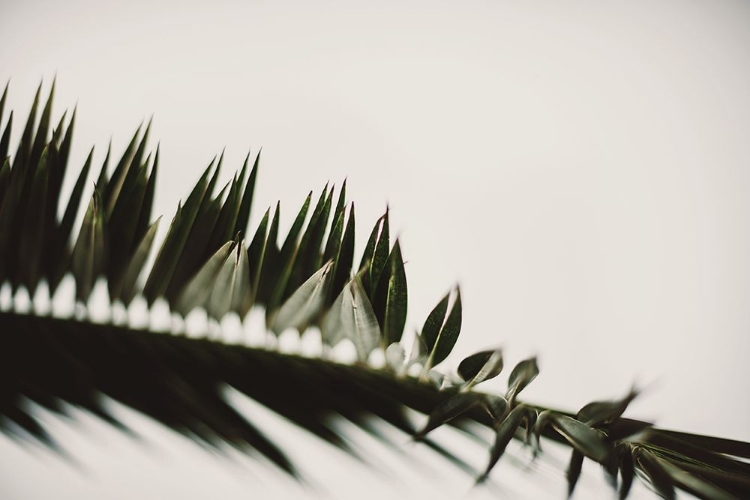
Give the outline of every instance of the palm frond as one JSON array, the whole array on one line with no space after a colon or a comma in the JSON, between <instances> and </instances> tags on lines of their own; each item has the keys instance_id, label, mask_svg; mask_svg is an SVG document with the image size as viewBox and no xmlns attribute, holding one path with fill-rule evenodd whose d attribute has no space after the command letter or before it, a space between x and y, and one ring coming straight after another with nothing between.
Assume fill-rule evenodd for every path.
<instances>
[{"instance_id":1,"label":"palm frond","mask_svg":"<svg viewBox=\"0 0 750 500\"><path fill-rule=\"evenodd\" d=\"M0 355L0 429L18 438L31 437L55 449L55 440L22 404L26 398L54 412L65 412L61 400L84 409L127 432L126 424L109 413L100 396L108 396L210 448L226 443L242 451L254 450L295 478L299 470L279 446L223 398L224 387L233 387L316 436L356 456L345 438L327 422L334 416L348 420L383 441L389 439L369 423L373 415L406 433L485 481L513 438L528 444L530 460L542 452L544 439L569 445L572 454L567 472L570 495L574 491L585 459L601 464L624 499L636 474L645 479L661 497L672 498L676 488L709 499L750 498L750 443L665 430L622 416L637 390L616 401L590 403L576 414L540 407L518 398L540 372L535 358L520 361L511 372L505 396L477 392L475 386L500 374L504 364L501 350L482 351L463 360L455 377L434 370L451 352L461 332L462 306L459 288L445 296L427 317L408 355L402 343L408 302L406 273L399 240L391 242L388 210L374 225L357 269L354 265L355 213L353 203L347 208L345 182L338 191L327 185L317 194L309 192L286 235L279 244L280 206L266 210L257 229L247 228L261 155L248 156L239 173L215 194L224 155L211 161L187 198L179 205L151 266L145 266L155 241L157 223L151 216L160 152L147 152L150 123L137 131L110 173L108 152L90 200L82 197L92 169L92 153L87 156L67 200L61 200L76 115L51 127L54 83L37 122L41 84L14 155L8 154L13 115L4 120L7 85L0 103L0 196L0 280L13 294L34 294L43 282L53 295L66 275L74 276L78 314L65 317L19 311L11 303L0 314L3 343ZM87 319L86 306L99 279L105 278L112 307L124 309L140 295L151 304L164 299L175 314L184 317L201 308L216 326L229 313L244 319L255 305L265 310L266 330L277 335L292 328L302 334L310 327L320 328L324 354L346 339L355 346L358 362L346 365L327 358L304 357L210 339L134 328L126 322L100 324ZM430 439L430 432L445 424L470 432L469 420L494 430L489 462L483 471L474 471L451 452ZM421 429L407 415L407 408L429 415ZM385 355L384 367L369 362L376 349ZM83 211L80 229L73 231L74 221Z\"/></svg>"}]
</instances>

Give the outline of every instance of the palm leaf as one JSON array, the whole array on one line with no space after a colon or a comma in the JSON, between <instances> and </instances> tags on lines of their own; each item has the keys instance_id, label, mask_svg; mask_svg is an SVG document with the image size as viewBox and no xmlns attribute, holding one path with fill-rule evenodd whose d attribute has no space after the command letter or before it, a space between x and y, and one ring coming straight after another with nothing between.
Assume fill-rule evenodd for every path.
<instances>
[{"instance_id":1,"label":"palm leaf","mask_svg":"<svg viewBox=\"0 0 750 500\"><path fill-rule=\"evenodd\" d=\"M279 204L269 224L270 209L255 229L247 228L258 168L258 156L248 176L249 155L241 171L218 195L213 195L223 157L211 163L175 214L152 267L143 269L155 241L156 223L150 221L159 153L151 163L147 148L148 129L136 132L110 176L106 157L91 200L81 198L92 160L88 157L67 200L60 201L73 129L73 119L50 130L52 90L36 126L41 85L12 160L3 153L0 180L0 281L31 292L45 279L53 292L66 274L75 276L77 300L84 306L98 278L106 277L112 299L128 303L141 294L151 303L161 297L184 317L200 307L218 322L228 313L244 318L253 305L264 307L268 324L278 334L292 326L303 332L319 326L328 345L349 338L357 347L360 362L353 364L281 353L268 349L87 321L84 316L58 317L27 314L9 307L0 312L0 417L0 430L56 448L55 440L22 402L29 399L54 412L65 413L62 401L79 406L125 432L128 426L109 413L100 395L111 397L211 449L228 444L242 451L254 450L292 477L299 477L298 467L277 444L229 403L222 393L231 386L313 434L356 457L348 441L329 421L343 418L385 442L390 438L374 430L369 421L374 417L412 435L462 469L486 480L514 437L531 446L530 458L541 453L545 439L565 444L573 450L567 473L572 494L586 459L602 464L625 499L635 472L667 499L679 488L703 499L750 498L750 443L665 430L622 416L637 390L620 401L590 403L577 414L549 409L518 400L518 395L540 372L535 358L522 361L511 371L506 398L473 391L476 384L499 375L504 365L500 350L483 351L465 359L456 378L433 370L449 355L461 332L462 310L459 289L449 310L450 293L441 300L415 338L416 351L407 359L402 343L407 301L406 271L398 240L391 249L388 212L376 222L354 275L354 208L346 215L345 185L334 207L334 188L324 187L308 219L312 193L305 200L280 248L278 242ZM489 463L481 474L426 435L444 424L481 438L465 424L471 420L495 432ZM368 364L369 355L379 346L388 353L385 369ZM407 411L411 410L428 415L421 430ZM0 145L7 152L11 123L9 117ZM81 226L74 231L73 220L85 211ZM6 102L7 87L0 101L0 122ZM421 376L411 376L413 364L421 365Z\"/></svg>"}]
</instances>

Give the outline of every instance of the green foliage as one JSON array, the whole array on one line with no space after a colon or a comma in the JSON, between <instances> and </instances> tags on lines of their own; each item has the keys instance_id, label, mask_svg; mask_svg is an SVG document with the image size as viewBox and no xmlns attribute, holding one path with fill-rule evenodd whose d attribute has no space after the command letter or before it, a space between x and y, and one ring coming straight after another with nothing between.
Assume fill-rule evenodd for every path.
<instances>
[{"instance_id":1,"label":"green foliage","mask_svg":"<svg viewBox=\"0 0 750 500\"><path fill-rule=\"evenodd\" d=\"M280 246L281 205L266 210L256 229L248 228L259 166L259 152L248 174L249 153L239 173L215 195L224 154L211 162L174 215L164 240L156 245L157 220L151 217L160 154L148 154L149 125L139 127L110 173L111 145L98 175L92 197L83 199L92 166L93 150L89 153L66 200L61 200L76 114L51 126L54 83L36 124L41 100L40 85L14 155L9 154L13 112L3 124L8 85L0 98L0 284L8 282L14 292L23 287L32 295L44 279L53 294L66 273L75 277L77 302L85 306L98 278L106 279L111 300L127 305L140 294L151 304L161 297L182 317L201 307L217 322L230 313L244 319L254 304L265 308L267 326L277 335L292 327L302 334L310 327L319 327L324 345L331 347L346 339L354 344L359 363L352 366L269 351L64 318L47 318L0 311L0 330L4 335L0 364L0 429L11 434L17 427L54 449L54 440L19 402L24 396L56 412L62 399L86 409L113 425L124 428L101 404L100 393L111 397L208 446L220 448L222 441L242 450L253 449L293 477L298 473L284 452L227 404L221 396L221 386L227 383L323 439L353 454L345 439L327 424L333 414L369 431L365 417L373 415L410 434L484 482L515 437L522 440L538 456L543 438L570 445L572 452L567 471L569 495L573 493L586 458L602 466L623 499L627 497L637 470L663 498L674 498L675 487L707 499L750 498L750 443L669 431L621 416L638 393L633 389L621 400L589 403L576 414L550 410L517 400L520 392L540 374L536 358L520 361L510 373L505 397L473 391L474 386L500 375L504 365L500 349L481 351L460 362L457 379L433 369L448 358L461 333L462 305L459 287L444 296L422 324L407 358L402 341L407 319L407 278L399 240L391 246L389 210L376 221L354 270L355 205L347 206L345 181L334 202L335 188L325 185L311 210L313 191L304 200ZM444 425L459 425L469 419L485 425L496 433L486 468L480 474L426 436ZM429 415L423 428L416 430L403 411L406 407ZM383 350L387 369L377 369L367 364L374 350ZM157 245L155 262L147 269L148 256ZM75 220L82 211L82 224L74 231ZM421 369L418 377L411 376L415 365Z\"/></svg>"}]
</instances>

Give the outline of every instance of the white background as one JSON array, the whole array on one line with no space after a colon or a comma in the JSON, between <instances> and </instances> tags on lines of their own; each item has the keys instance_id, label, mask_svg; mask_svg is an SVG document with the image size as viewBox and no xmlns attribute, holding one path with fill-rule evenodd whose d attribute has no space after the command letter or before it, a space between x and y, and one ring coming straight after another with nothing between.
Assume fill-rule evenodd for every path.
<instances>
[{"instance_id":1,"label":"white background","mask_svg":"<svg viewBox=\"0 0 750 500\"><path fill-rule=\"evenodd\" d=\"M169 217L213 156L226 147L225 180L239 167L246 153L264 147L251 224L256 224L266 207L281 199L285 228L308 191L348 178L349 197L356 204L359 253L373 223L389 203L392 232L400 234L410 287L409 329L419 328L430 309L456 281L462 286L465 325L452 361L486 346L504 345L507 364L538 353L542 372L525 398L573 410L592 399L621 396L635 380L648 388L629 414L670 428L750 440L747 356L750 352L750 8L745 1L586 2L424 1L111 2L79 0L55 2L0 0L0 85L10 80L10 107L16 110L16 138L38 83L57 75L56 112L79 105L72 161L78 168L93 144L100 164L110 137L118 154L142 119L154 115L153 138L162 144L155 213ZM0 463L25 457L30 467L36 462L7 441L1 441ZM16 481L0 478L22 493L23 471ZM84 481L56 479L80 486Z\"/></svg>"}]
</instances>

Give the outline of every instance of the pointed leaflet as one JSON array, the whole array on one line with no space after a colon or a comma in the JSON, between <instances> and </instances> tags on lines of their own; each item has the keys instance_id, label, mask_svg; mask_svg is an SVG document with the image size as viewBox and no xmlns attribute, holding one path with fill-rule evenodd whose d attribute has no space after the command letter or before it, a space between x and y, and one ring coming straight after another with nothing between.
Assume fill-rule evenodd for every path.
<instances>
[{"instance_id":1,"label":"pointed leaflet","mask_svg":"<svg viewBox=\"0 0 750 500\"><path fill-rule=\"evenodd\" d=\"M333 214L331 231L328 236L323 255L323 260L326 261L330 259L334 259L338 253L338 249L341 243L341 236L344 226L346 199L346 179L345 179L341 188L336 206Z\"/></svg>"},{"instance_id":2,"label":"pointed leaflet","mask_svg":"<svg viewBox=\"0 0 750 500\"><path fill-rule=\"evenodd\" d=\"M474 392L460 392L439 403L430 414L427 422L423 428L413 435L415 440L422 440L428 433L464 413L470 409L480 404L483 400L484 395Z\"/></svg>"},{"instance_id":3,"label":"pointed leaflet","mask_svg":"<svg viewBox=\"0 0 750 500\"><path fill-rule=\"evenodd\" d=\"M36 174L35 170L38 166L41 156L47 142L51 119L51 113L55 87L55 81L53 80L49 95L42 113L38 127L34 139L28 166L31 167L28 171L27 181L31 182Z\"/></svg>"},{"instance_id":4,"label":"pointed leaflet","mask_svg":"<svg viewBox=\"0 0 750 500\"><path fill-rule=\"evenodd\" d=\"M460 289L456 287L456 297L450 312L444 324L442 323L448 303L448 295L435 307L428 317L423 328L422 336L430 354L427 363L425 367L430 368L442 362L450 353L454 347L461 330L462 316L462 307Z\"/></svg>"},{"instance_id":5,"label":"pointed leaflet","mask_svg":"<svg viewBox=\"0 0 750 500\"><path fill-rule=\"evenodd\" d=\"M519 362L512 371L509 377L508 390L506 397L512 403L517 395L519 393L530 383L534 380L539 373L536 357L534 357L529 359Z\"/></svg>"},{"instance_id":6,"label":"pointed leaflet","mask_svg":"<svg viewBox=\"0 0 750 500\"><path fill-rule=\"evenodd\" d=\"M682 489L695 495L695 497L713 500L735 500L735 496L696 475L683 470L677 467L668 461L657 456L654 456L656 461L669 476L674 484Z\"/></svg>"},{"instance_id":7,"label":"pointed leaflet","mask_svg":"<svg viewBox=\"0 0 750 500\"><path fill-rule=\"evenodd\" d=\"M381 234L387 212L377 220L371 232L362 255L358 269L363 269L366 265L370 270L374 262L374 257L379 235ZM366 291L371 300L374 300L374 289L378 283L373 283L372 276L372 270L367 275L363 276L362 281Z\"/></svg>"},{"instance_id":8,"label":"pointed leaflet","mask_svg":"<svg viewBox=\"0 0 750 500\"><path fill-rule=\"evenodd\" d=\"M198 271L178 293L174 310L184 316L187 316L195 307L202 307L206 308L209 299L214 288L219 274L224 264L230 256L236 244L234 241L229 241L222 246Z\"/></svg>"},{"instance_id":9,"label":"pointed leaflet","mask_svg":"<svg viewBox=\"0 0 750 500\"><path fill-rule=\"evenodd\" d=\"M111 194L113 198L108 202L108 208L106 213L108 223L119 213L119 218L123 220L123 212L125 212L128 225L133 227L132 232L136 229L142 201L145 195L145 189L148 171L147 167L150 159L150 154L144 163L142 156L144 144L146 137L144 134L144 138L125 172L124 177L117 191L113 191ZM135 190L137 185L142 192L138 196L137 203L130 200L136 191ZM126 250L130 250L130 248L126 244ZM148 128L145 133L148 134Z\"/></svg>"},{"instance_id":10,"label":"pointed leaflet","mask_svg":"<svg viewBox=\"0 0 750 500\"><path fill-rule=\"evenodd\" d=\"M138 242L137 228L138 216L145 194L148 182L147 175L147 164L130 170L137 173L131 180L126 180L121 189L122 196L120 196L115 204L108 222L108 227L112 228L109 234L109 248L110 258L107 265L107 276L110 293L120 286L120 282L133 248Z\"/></svg>"},{"instance_id":11,"label":"pointed leaflet","mask_svg":"<svg viewBox=\"0 0 750 500\"><path fill-rule=\"evenodd\" d=\"M228 183L216 198L212 199L208 190L206 198L199 209L198 213L185 241L171 279L164 295L170 301L174 300L179 291L195 273L210 257L215 252L216 248L210 250L208 246L209 237L213 230L221 210L221 201L228 187Z\"/></svg>"},{"instance_id":12,"label":"pointed leaflet","mask_svg":"<svg viewBox=\"0 0 750 500\"><path fill-rule=\"evenodd\" d=\"M138 170L142 164L148 138L153 120L150 118L148 123L141 139L138 143L137 149L133 150L137 136L143 124L141 124L123 156L117 166L107 187L108 191L107 208L107 216L109 217L116 203L125 196L127 196L128 186L133 184L139 173ZM134 217L138 217L137 213Z\"/></svg>"},{"instance_id":13,"label":"pointed leaflet","mask_svg":"<svg viewBox=\"0 0 750 500\"><path fill-rule=\"evenodd\" d=\"M47 242L43 251L44 272L48 277L52 274L57 262L63 258L63 254L57 247L57 233L58 225L57 216L62 185L67 167L70 144L61 143L66 113L63 113L58 125L53 131L53 137L49 145L48 168L48 192L45 213L45 224L51 229L45 237ZM73 124L72 121L66 133L69 140L72 133L71 128Z\"/></svg>"},{"instance_id":14,"label":"pointed leaflet","mask_svg":"<svg viewBox=\"0 0 750 500\"><path fill-rule=\"evenodd\" d=\"M590 427L585 424L565 415L559 414L553 414L550 419L551 425L576 449L588 457L602 464L607 464L610 459L613 455L613 449L611 444L607 440L605 435L599 431Z\"/></svg>"},{"instance_id":15,"label":"pointed leaflet","mask_svg":"<svg viewBox=\"0 0 750 500\"><path fill-rule=\"evenodd\" d=\"M298 244L293 261L284 295L288 297L307 279L319 268L319 261L321 252L320 248L331 206L331 197L327 195L327 184L322 192L314 209L309 222Z\"/></svg>"},{"instance_id":16,"label":"pointed leaflet","mask_svg":"<svg viewBox=\"0 0 750 500\"><path fill-rule=\"evenodd\" d=\"M668 500L674 500L676 496L672 479L665 469L661 465L653 454L643 448L638 447L634 453L634 459L639 468L644 472L659 495Z\"/></svg>"},{"instance_id":17,"label":"pointed leaflet","mask_svg":"<svg viewBox=\"0 0 750 500\"><path fill-rule=\"evenodd\" d=\"M355 216L354 205L352 202L345 230L335 256L333 275L330 289L326 305L330 305L346 284L350 277L354 253L355 231Z\"/></svg>"},{"instance_id":18,"label":"pointed leaflet","mask_svg":"<svg viewBox=\"0 0 750 500\"><path fill-rule=\"evenodd\" d=\"M207 248L208 252L211 252L222 244L236 235L233 231L239 211L241 200L239 191L241 187L236 175L230 184L229 193L221 208L210 236ZM209 253L204 256L208 257Z\"/></svg>"},{"instance_id":19,"label":"pointed leaflet","mask_svg":"<svg viewBox=\"0 0 750 500\"><path fill-rule=\"evenodd\" d=\"M466 382L469 388L481 382L494 378L502 371L503 365L502 351L498 349L479 352L466 358L459 364L458 371L459 376Z\"/></svg>"},{"instance_id":20,"label":"pointed leaflet","mask_svg":"<svg viewBox=\"0 0 750 500\"><path fill-rule=\"evenodd\" d=\"M54 197L52 207L56 211L59 204L59 198L61 191L62 184L66 174L70 153L73 133L74 131L77 111L77 107L73 112L64 136L60 144L55 178L55 182L52 186Z\"/></svg>"},{"instance_id":21,"label":"pointed leaflet","mask_svg":"<svg viewBox=\"0 0 750 500\"><path fill-rule=\"evenodd\" d=\"M93 195L83 220L82 226L73 250L71 267L76 283L76 295L77 299L84 302L88 299L97 277L103 272L106 260L104 241L104 224L103 201L97 188Z\"/></svg>"},{"instance_id":22,"label":"pointed leaflet","mask_svg":"<svg viewBox=\"0 0 750 500\"><path fill-rule=\"evenodd\" d=\"M247 174L247 168L249 163L250 151L248 151L242 166L239 173L237 180L240 191L244 191L243 186L246 182ZM247 236L243 230L241 236L245 237Z\"/></svg>"},{"instance_id":23,"label":"pointed leaflet","mask_svg":"<svg viewBox=\"0 0 750 500\"><path fill-rule=\"evenodd\" d=\"M383 222L383 215L376 222L370 234L367 242L359 265L359 269L361 269L372 264L372 262L379 232Z\"/></svg>"},{"instance_id":24,"label":"pointed leaflet","mask_svg":"<svg viewBox=\"0 0 750 500\"><path fill-rule=\"evenodd\" d=\"M64 111L63 114L59 120L57 126L52 129L52 138L49 143L54 145L59 148L61 142L62 136L64 129L64 124L67 111Z\"/></svg>"},{"instance_id":25,"label":"pointed leaflet","mask_svg":"<svg viewBox=\"0 0 750 500\"><path fill-rule=\"evenodd\" d=\"M213 198L213 193L218 181L219 176L221 172L221 168L223 164L224 152L223 150L222 153L219 157L217 164L215 158L211 161L212 166L215 162L216 166L205 190L205 193L199 205L198 211L198 215L202 214L206 209L210 205L218 199L220 203L230 183L227 183L216 198Z\"/></svg>"},{"instance_id":26,"label":"pointed leaflet","mask_svg":"<svg viewBox=\"0 0 750 500\"><path fill-rule=\"evenodd\" d=\"M496 434L494 443L490 451L490 458L483 474L479 477L479 482L484 481L502 456L505 450L518 429L525 420L528 421L536 418L536 414L534 410L522 404L515 407L508 415L503 418L497 419L494 424Z\"/></svg>"},{"instance_id":27,"label":"pointed leaflet","mask_svg":"<svg viewBox=\"0 0 750 500\"><path fill-rule=\"evenodd\" d=\"M41 155L38 167L31 186L27 210L23 222L24 229L19 235L17 265L18 283L25 286L31 295L33 295L43 272L42 252L44 248L45 231L49 236L54 227L45 227L44 219L46 208L49 172L48 165L48 149L45 148Z\"/></svg>"},{"instance_id":28,"label":"pointed leaflet","mask_svg":"<svg viewBox=\"0 0 750 500\"><path fill-rule=\"evenodd\" d=\"M272 318L281 302L287 298L285 293L287 284L290 277L296 253L298 242L297 240L305 220L312 196L312 190L306 198L289 231L280 251L278 265L279 273L267 304L266 316L267 324L272 323Z\"/></svg>"},{"instance_id":29,"label":"pointed leaflet","mask_svg":"<svg viewBox=\"0 0 750 500\"><path fill-rule=\"evenodd\" d=\"M277 244L280 215L280 203L277 202L275 210L264 246L263 245L258 276L255 283L256 297L256 302L265 306L268 302L275 282L279 273L280 261L279 250Z\"/></svg>"},{"instance_id":30,"label":"pointed leaflet","mask_svg":"<svg viewBox=\"0 0 750 500\"><path fill-rule=\"evenodd\" d=\"M638 391L633 387L628 394L622 399L615 401L592 402L584 406L578 413L576 417L580 421L592 426L603 424L608 424L620 417L624 412L631 401L637 396Z\"/></svg>"},{"instance_id":31,"label":"pointed leaflet","mask_svg":"<svg viewBox=\"0 0 750 500\"><path fill-rule=\"evenodd\" d=\"M571 452L571 456L566 474L568 482L568 498L571 498L581 474L584 457L584 455L575 449Z\"/></svg>"},{"instance_id":32,"label":"pointed leaflet","mask_svg":"<svg viewBox=\"0 0 750 500\"><path fill-rule=\"evenodd\" d=\"M236 312L241 320L246 312L244 306L250 302L250 273L247 256L247 249L242 240L234 246L231 256L225 260L215 282L206 308L209 315L217 320L221 320L228 312Z\"/></svg>"},{"instance_id":33,"label":"pointed leaflet","mask_svg":"<svg viewBox=\"0 0 750 500\"><path fill-rule=\"evenodd\" d=\"M257 294L258 281L260 274L261 267L266 240L266 235L270 210L271 209L267 209L258 227L248 248L248 258L251 271L251 289Z\"/></svg>"},{"instance_id":34,"label":"pointed leaflet","mask_svg":"<svg viewBox=\"0 0 750 500\"><path fill-rule=\"evenodd\" d=\"M387 272L387 263L389 255L390 242L389 233L389 211L387 207L385 214L382 217L382 223L380 231L370 267L370 277L371 289L369 292L371 300L374 304L376 299L377 288L380 284L382 272Z\"/></svg>"},{"instance_id":35,"label":"pointed leaflet","mask_svg":"<svg viewBox=\"0 0 750 500\"><path fill-rule=\"evenodd\" d=\"M70 120L59 145L60 152L63 163L63 174L69 158L69 156L73 134L75 129L75 125L77 114L77 105L72 112ZM63 121L61 118L60 125L60 131L62 131L62 125ZM63 117L65 117L64 113Z\"/></svg>"},{"instance_id":36,"label":"pointed leaflet","mask_svg":"<svg viewBox=\"0 0 750 500\"><path fill-rule=\"evenodd\" d=\"M604 475L607 482L612 488L615 491L617 491L618 482L619 460L619 451L613 446L613 451L610 459L605 464L601 464ZM616 441L608 434L608 442L613 443Z\"/></svg>"},{"instance_id":37,"label":"pointed leaflet","mask_svg":"<svg viewBox=\"0 0 750 500\"><path fill-rule=\"evenodd\" d=\"M328 260L335 259L338 252L344 227L344 222L346 214L343 212L339 213L335 212L333 217L333 221L326 245L323 254L323 259Z\"/></svg>"},{"instance_id":38,"label":"pointed leaflet","mask_svg":"<svg viewBox=\"0 0 750 500\"><path fill-rule=\"evenodd\" d=\"M272 329L277 336L289 328L295 328L302 334L310 324L314 323L322 312L324 304L333 263L329 261L298 288L280 308L274 320Z\"/></svg>"},{"instance_id":39,"label":"pointed leaflet","mask_svg":"<svg viewBox=\"0 0 750 500\"><path fill-rule=\"evenodd\" d=\"M407 284L402 256L398 239L386 262L386 266L381 273L381 278L375 293L376 298L373 307L382 327L383 335L383 348L391 343L400 341L405 325L408 301L407 292Z\"/></svg>"},{"instance_id":40,"label":"pointed leaflet","mask_svg":"<svg viewBox=\"0 0 750 500\"><path fill-rule=\"evenodd\" d=\"M157 145L153 164L149 176L145 194L139 212L135 235L136 241L142 240L151 223L151 217L155 187L159 163L160 151L159 145Z\"/></svg>"},{"instance_id":41,"label":"pointed leaflet","mask_svg":"<svg viewBox=\"0 0 750 500\"><path fill-rule=\"evenodd\" d=\"M108 218L112 210L128 171L133 158L139 133L143 125L142 123L138 127L111 176L103 193L102 198L106 205L105 209L105 213Z\"/></svg>"},{"instance_id":42,"label":"pointed leaflet","mask_svg":"<svg viewBox=\"0 0 750 500\"><path fill-rule=\"evenodd\" d=\"M313 192L310 191L303 203L288 233L281 248L281 257L282 261L285 266L291 261L298 243L298 238L304 224L305 220L311 201Z\"/></svg>"},{"instance_id":43,"label":"pointed leaflet","mask_svg":"<svg viewBox=\"0 0 750 500\"><path fill-rule=\"evenodd\" d=\"M74 222L80 206L80 202L84 186L87 180L93 157L94 148L92 147L86 159L83 167L77 179L65 210L59 231L61 243L66 244L69 239Z\"/></svg>"},{"instance_id":44,"label":"pointed leaflet","mask_svg":"<svg viewBox=\"0 0 750 500\"><path fill-rule=\"evenodd\" d=\"M115 290L111 297L112 300L120 299L126 306L130 304L136 293L137 280L147 259L151 249L161 217L150 226L134 251L125 269L119 288Z\"/></svg>"},{"instance_id":45,"label":"pointed leaflet","mask_svg":"<svg viewBox=\"0 0 750 500\"><path fill-rule=\"evenodd\" d=\"M239 211L233 231L233 235L241 231L244 236L246 234L249 221L249 219L256 181L259 162L261 152L259 151L256 157L248 179L245 185L245 188L241 198L241 202Z\"/></svg>"},{"instance_id":46,"label":"pointed leaflet","mask_svg":"<svg viewBox=\"0 0 750 500\"><path fill-rule=\"evenodd\" d=\"M362 285L361 276L370 271L366 268L359 273L346 285L324 317L320 326L323 342L330 346L334 346L344 338L349 338L354 343L359 361L365 362L369 355L378 345L380 341L380 330L372 307Z\"/></svg>"},{"instance_id":47,"label":"pointed leaflet","mask_svg":"<svg viewBox=\"0 0 750 500\"><path fill-rule=\"evenodd\" d=\"M0 136L0 159L4 160L8 158L8 154L13 120L13 112L11 111L9 118L6 125L4 130ZM2 122L0 122L0 127L2 126Z\"/></svg>"},{"instance_id":48,"label":"pointed leaflet","mask_svg":"<svg viewBox=\"0 0 750 500\"><path fill-rule=\"evenodd\" d=\"M295 263L296 273L298 269L302 276L306 276L312 274L322 263L323 241L329 221L332 204L334 188L332 187L327 197L321 210L317 215L310 223L308 229L302 239L300 245L300 249L298 253L298 259L300 266Z\"/></svg>"},{"instance_id":49,"label":"pointed leaflet","mask_svg":"<svg viewBox=\"0 0 750 500\"><path fill-rule=\"evenodd\" d=\"M100 170L99 175L97 179L96 184L101 190L105 189L108 185L109 181L108 174L109 162L111 154L112 146L112 142L110 138L105 158L102 163L102 166Z\"/></svg>"},{"instance_id":50,"label":"pointed leaflet","mask_svg":"<svg viewBox=\"0 0 750 500\"><path fill-rule=\"evenodd\" d=\"M139 143L138 147L130 161L130 165L128 171L138 167L143 163L143 158L146 153L146 147L152 124L153 120L153 115L149 120L147 124L146 129Z\"/></svg>"},{"instance_id":51,"label":"pointed leaflet","mask_svg":"<svg viewBox=\"0 0 750 500\"><path fill-rule=\"evenodd\" d=\"M92 161L94 148L92 148L89 153L76 181L68 200L62 220L55 231L54 242L54 251L58 257L55 262L49 261L48 280L49 290L53 294L66 272L69 262L67 258L69 252L68 246L74 223L80 207L83 190L88 177Z\"/></svg>"},{"instance_id":52,"label":"pointed leaflet","mask_svg":"<svg viewBox=\"0 0 750 500\"><path fill-rule=\"evenodd\" d=\"M620 452L619 463L619 467L621 479L618 495L619 500L625 500L628 496L634 479L635 473L634 463L631 445L622 443L619 447Z\"/></svg>"},{"instance_id":53,"label":"pointed leaflet","mask_svg":"<svg viewBox=\"0 0 750 500\"><path fill-rule=\"evenodd\" d=\"M188 197L183 208L179 212L179 217L176 215L162 245L154 263L144 289L144 294L150 304L165 292L174 272L176 266L196 217L202 201L206 194L207 187L207 179L214 162L211 163L197 183Z\"/></svg>"},{"instance_id":54,"label":"pointed leaflet","mask_svg":"<svg viewBox=\"0 0 750 500\"><path fill-rule=\"evenodd\" d=\"M450 296L450 291L432 310L425 321L421 332L421 336L428 348L428 354L432 351L436 343L445 320L447 312Z\"/></svg>"}]
</instances>

